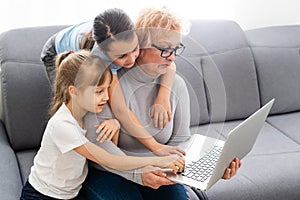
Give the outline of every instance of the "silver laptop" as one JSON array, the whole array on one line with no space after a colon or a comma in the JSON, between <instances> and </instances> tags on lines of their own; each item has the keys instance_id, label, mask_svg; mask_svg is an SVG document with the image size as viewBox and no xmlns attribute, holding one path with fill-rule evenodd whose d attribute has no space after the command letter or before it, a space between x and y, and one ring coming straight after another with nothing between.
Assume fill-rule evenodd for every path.
<instances>
[{"instance_id":1,"label":"silver laptop","mask_svg":"<svg viewBox=\"0 0 300 200\"><path fill-rule=\"evenodd\" d=\"M225 142L224 141L209 137L197 134L194 134L189 141L180 145L180 147L186 150L186 164L184 172L179 174L167 173L170 180L202 190L207 190L215 184L222 176L234 157L241 159L250 152L273 104L274 98L265 105L245 120L232 130L230 132Z\"/></svg>"}]
</instances>

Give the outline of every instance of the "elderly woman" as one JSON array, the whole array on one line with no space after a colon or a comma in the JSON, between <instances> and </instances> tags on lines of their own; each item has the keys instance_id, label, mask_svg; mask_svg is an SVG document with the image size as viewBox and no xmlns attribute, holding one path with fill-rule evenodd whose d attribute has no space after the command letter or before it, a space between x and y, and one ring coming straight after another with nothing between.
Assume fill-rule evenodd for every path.
<instances>
[{"instance_id":1,"label":"elderly woman","mask_svg":"<svg viewBox=\"0 0 300 200\"><path fill-rule=\"evenodd\" d=\"M153 124L153 119L149 114L159 88L160 79L174 63L175 57L184 50L184 46L181 42L181 37L182 23L178 18L167 10L146 9L137 19L136 26L141 48L139 56L134 67L130 69L121 69L119 73L119 82L124 94L125 100L128 106L157 141L163 144L176 145L189 139L190 135L189 125L190 123L190 107L189 96L186 85L183 79L177 75L175 77L173 87L169 88L171 93L170 97L172 117L170 122L162 129L156 128ZM166 174L158 168L150 166L140 169L129 171L119 171L107 169L109 172L99 169L90 170L87 180L82 188L89 199L165 199L180 200L187 199L187 195L186 190L183 185L177 184L166 178ZM121 127L118 147L109 142L100 143L96 141L97 136L95 126L107 118L111 118L113 114L107 106L99 116L89 113L85 118L85 126L87 129L87 136L89 139L112 153L134 155L141 155L152 154L149 150L134 137ZM235 174L240 165L238 160L231 164L224 174L224 178L228 179Z\"/></svg>"}]
</instances>

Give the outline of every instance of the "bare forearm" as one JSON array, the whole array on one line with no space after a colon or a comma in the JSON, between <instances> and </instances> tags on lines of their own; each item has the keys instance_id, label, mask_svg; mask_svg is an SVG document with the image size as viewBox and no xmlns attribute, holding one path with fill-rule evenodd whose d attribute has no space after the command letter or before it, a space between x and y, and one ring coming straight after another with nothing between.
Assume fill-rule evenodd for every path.
<instances>
[{"instance_id":1,"label":"bare forearm","mask_svg":"<svg viewBox=\"0 0 300 200\"><path fill-rule=\"evenodd\" d=\"M142 144L146 146L149 150L154 151L158 150L160 147L160 145L143 126L141 122L140 122L132 111L127 107L122 91L118 82L117 78L115 77L114 83L112 84L111 89L111 96L110 103L109 101L112 110L115 116L120 122L123 126L130 134L138 139Z\"/></svg>"},{"instance_id":2,"label":"bare forearm","mask_svg":"<svg viewBox=\"0 0 300 200\"><path fill-rule=\"evenodd\" d=\"M148 165L152 165L162 167L164 167L161 161L162 157L139 157L116 155L108 153L108 152L94 144L90 142L85 143L87 144L81 146L81 147L76 148L75 151L87 158L99 164L112 169L121 170L129 170L144 167Z\"/></svg>"},{"instance_id":3,"label":"bare forearm","mask_svg":"<svg viewBox=\"0 0 300 200\"><path fill-rule=\"evenodd\" d=\"M176 72L176 67L175 63L172 63L170 67L167 72L163 75L161 77L161 84L158 93L157 98L164 99L168 101L169 101L173 84L174 83L174 79Z\"/></svg>"},{"instance_id":4,"label":"bare forearm","mask_svg":"<svg viewBox=\"0 0 300 200\"><path fill-rule=\"evenodd\" d=\"M128 108L125 114L123 109L123 114L121 111L120 113L116 112L116 116L122 124L125 129L133 136L138 140L146 147L151 151L154 152L160 149L161 148L161 144L156 141L149 132L145 129L141 123L136 117L135 114L130 110Z\"/></svg>"}]
</instances>

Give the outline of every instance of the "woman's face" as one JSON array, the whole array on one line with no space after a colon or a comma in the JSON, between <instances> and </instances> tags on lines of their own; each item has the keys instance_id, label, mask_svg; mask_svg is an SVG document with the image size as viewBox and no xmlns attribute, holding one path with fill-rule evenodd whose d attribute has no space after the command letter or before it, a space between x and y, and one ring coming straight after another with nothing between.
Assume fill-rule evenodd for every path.
<instances>
[{"instance_id":1,"label":"woman's face","mask_svg":"<svg viewBox=\"0 0 300 200\"><path fill-rule=\"evenodd\" d=\"M136 35L134 37L129 40L123 41L124 40L114 41L109 45L109 51L107 51L105 52L108 57L112 60L115 65L127 68L131 68L134 65L135 61L139 54L139 50L138 39Z\"/></svg>"},{"instance_id":2,"label":"woman's face","mask_svg":"<svg viewBox=\"0 0 300 200\"><path fill-rule=\"evenodd\" d=\"M154 76L166 73L168 69L174 61L176 57L175 52L171 52L174 51L172 50L178 48L181 42L181 36L178 32L172 31L168 31L168 32L159 36L160 38L156 39L151 42L153 43L148 46L152 46L151 47L140 50L140 55L137 61L139 66L148 74ZM170 49L170 51L168 51L172 54L168 57L162 57L162 50L160 49Z\"/></svg>"}]
</instances>

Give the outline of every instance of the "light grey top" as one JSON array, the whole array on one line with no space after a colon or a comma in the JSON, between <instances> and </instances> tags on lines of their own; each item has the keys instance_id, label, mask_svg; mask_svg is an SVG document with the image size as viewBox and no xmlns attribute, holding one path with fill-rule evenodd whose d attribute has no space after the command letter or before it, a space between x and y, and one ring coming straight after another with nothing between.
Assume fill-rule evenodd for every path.
<instances>
[{"instance_id":1,"label":"light grey top","mask_svg":"<svg viewBox=\"0 0 300 200\"><path fill-rule=\"evenodd\" d=\"M159 143L171 145L177 145L181 142L186 141L190 136L190 131L189 127L190 121L190 105L189 96L186 85L183 79L176 74L170 98L171 103L172 121L168 122L165 128L161 130L154 127L153 119L150 116L150 110L157 95L159 85L156 83L160 81L159 76L154 77L147 74L137 65L129 70L123 69L119 70L118 74L120 83L127 106L134 112L137 117L148 131ZM123 127L121 129L118 147L110 142L105 142L101 144L96 141L97 133L96 135L94 125L101 123L104 120L112 118L113 115L108 105L106 105L101 113L97 114L88 113L85 117L84 121L84 125L87 130L86 137L92 142L112 153L116 154L137 155L141 156L146 155L153 155L148 149L135 138L130 135ZM140 169L128 171L118 171L105 168L107 170L142 185ZM93 164L92 166L98 169L103 170L101 166Z\"/></svg>"}]
</instances>

